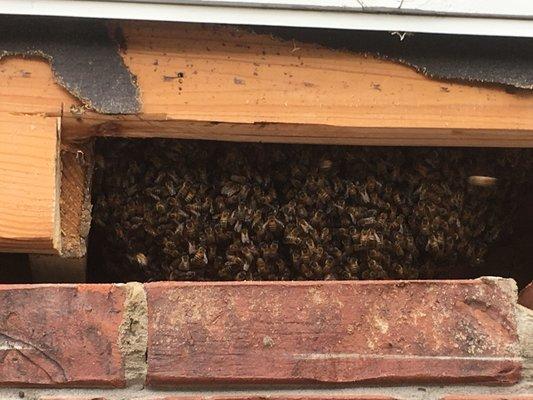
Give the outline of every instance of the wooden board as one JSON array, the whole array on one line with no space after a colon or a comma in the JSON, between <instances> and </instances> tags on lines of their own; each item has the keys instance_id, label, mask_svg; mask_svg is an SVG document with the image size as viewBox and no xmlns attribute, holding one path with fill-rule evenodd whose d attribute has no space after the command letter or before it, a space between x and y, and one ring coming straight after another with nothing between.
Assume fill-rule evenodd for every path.
<instances>
[{"instance_id":1,"label":"wooden board","mask_svg":"<svg viewBox=\"0 0 533 400\"><path fill-rule=\"evenodd\" d=\"M71 104L79 104L79 102L68 94L64 89L55 82L49 65L48 63L39 59L25 59L13 57L0 61L0 112L6 112L20 114L47 114L56 116L60 116L62 107L69 108Z\"/></svg>"},{"instance_id":2,"label":"wooden board","mask_svg":"<svg viewBox=\"0 0 533 400\"><path fill-rule=\"evenodd\" d=\"M521 130L429 128L382 128L376 127L364 128L324 125L276 123L257 123L253 124L241 123L155 119L146 119L142 116L105 117L87 114L83 119L66 116L62 119L65 140L72 141L94 137L170 138L250 142L292 143L359 145L386 146L468 146L491 147L533 147L533 132Z\"/></svg>"},{"instance_id":3,"label":"wooden board","mask_svg":"<svg viewBox=\"0 0 533 400\"><path fill-rule=\"evenodd\" d=\"M63 109L63 135L70 138L91 135L185 137L207 139L317 143L332 143L386 145L496 146L533 147L533 95L528 92L509 93L496 86L476 86L432 80L406 66L364 55L332 50L316 45L276 39L267 35L254 34L235 27L144 22L120 22L125 38L124 61L138 79L143 107L140 114L126 118L120 116L104 117L100 115L71 113L71 106L80 104L55 83L45 62L13 59L0 63L0 111L54 114L59 107Z\"/></svg>"},{"instance_id":4,"label":"wooden board","mask_svg":"<svg viewBox=\"0 0 533 400\"><path fill-rule=\"evenodd\" d=\"M254 34L231 27L218 27L187 24L160 24L137 22L121 23L126 38L127 50L123 60L137 77L141 89L144 118L149 119L163 115L169 120L187 120L241 123L287 123L349 127L358 129L377 128L393 130L399 128L450 129L491 129L529 131L533 129L533 94L510 94L499 88L480 87L432 80L406 66L359 54L330 50L316 45L284 41L265 35Z\"/></svg>"},{"instance_id":5,"label":"wooden board","mask_svg":"<svg viewBox=\"0 0 533 400\"><path fill-rule=\"evenodd\" d=\"M14 115L0 112L0 251L6 252L57 253L60 246L59 203L59 191L58 130L59 122L57 118L34 115Z\"/></svg>"}]
</instances>

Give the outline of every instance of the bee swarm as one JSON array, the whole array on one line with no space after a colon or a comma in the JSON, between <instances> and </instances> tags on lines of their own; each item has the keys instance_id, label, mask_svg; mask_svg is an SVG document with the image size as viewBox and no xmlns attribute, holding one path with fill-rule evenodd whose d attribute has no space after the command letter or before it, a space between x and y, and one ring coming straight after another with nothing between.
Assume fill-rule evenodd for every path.
<instances>
[{"instance_id":1,"label":"bee swarm","mask_svg":"<svg viewBox=\"0 0 533 400\"><path fill-rule=\"evenodd\" d=\"M443 277L456 269L473 267L482 263L490 245L508 229L530 171L531 153L526 150L493 150L374 148L331 146L246 144L149 139L103 139L98 142L90 257L96 259L103 273L115 280L232 280L405 279Z\"/></svg>"}]
</instances>

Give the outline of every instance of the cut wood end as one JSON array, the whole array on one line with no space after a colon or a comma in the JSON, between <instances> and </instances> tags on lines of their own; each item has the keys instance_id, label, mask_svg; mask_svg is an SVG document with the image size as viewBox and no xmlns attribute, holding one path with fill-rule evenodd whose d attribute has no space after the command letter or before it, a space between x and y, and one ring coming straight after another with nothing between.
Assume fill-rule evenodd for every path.
<instances>
[{"instance_id":1,"label":"cut wood end","mask_svg":"<svg viewBox=\"0 0 533 400\"><path fill-rule=\"evenodd\" d=\"M63 143L61 151L61 195L59 199L61 235L61 257L78 258L85 256L87 249L87 239L90 228L92 206L90 196L90 190L94 161L94 151L93 140L75 143Z\"/></svg>"},{"instance_id":2,"label":"cut wood end","mask_svg":"<svg viewBox=\"0 0 533 400\"><path fill-rule=\"evenodd\" d=\"M59 234L59 216L57 202L59 190L57 181L59 160L58 119L37 115L18 115L0 112L0 140L4 143L3 152L0 157L0 251L5 252L38 253L57 254L60 245Z\"/></svg>"}]
</instances>

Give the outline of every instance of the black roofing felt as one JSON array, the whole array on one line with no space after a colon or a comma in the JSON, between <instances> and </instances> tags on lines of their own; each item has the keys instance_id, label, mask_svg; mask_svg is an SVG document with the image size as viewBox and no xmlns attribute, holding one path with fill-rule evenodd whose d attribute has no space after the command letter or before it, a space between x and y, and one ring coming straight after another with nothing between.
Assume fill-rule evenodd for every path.
<instances>
[{"instance_id":1,"label":"black roofing felt","mask_svg":"<svg viewBox=\"0 0 533 400\"><path fill-rule=\"evenodd\" d=\"M85 19L65 19L34 17L22 17L2 16L0 20L0 59L7 56L20 55L28 57L41 57L49 61L57 82L78 98L88 107L98 112L108 114L128 114L140 111L140 104L138 90L134 78L125 65L118 51L118 46L110 37L106 26L103 22Z\"/></svg>"},{"instance_id":2,"label":"black roofing felt","mask_svg":"<svg viewBox=\"0 0 533 400\"><path fill-rule=\"evenodd\" d=\"M330 48L374 55L381 58L403 63L428 76L439 79L496 84L525 89L533 89L533 38L494 37L416 33L407 34L384 32L355 31L324 29L303 29L268 27L248 27L258 33L267 33L286 40L297 40L302 42L318 44Z\"/></svg>"}]
</instances>

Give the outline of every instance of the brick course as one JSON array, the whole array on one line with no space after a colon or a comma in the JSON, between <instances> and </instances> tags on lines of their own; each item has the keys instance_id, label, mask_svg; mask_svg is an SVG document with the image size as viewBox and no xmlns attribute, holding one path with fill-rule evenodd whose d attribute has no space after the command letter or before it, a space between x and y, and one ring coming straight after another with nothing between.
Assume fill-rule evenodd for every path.
<instances>
[{"instance_id":1,"label":"brick course","mask_svg":"<svg viewBox=\"0 0 533 400\"><path fill-rule=\"evenodd\" d=\"M156 400L395 400L395 398L389 396L369 395L346 395L336 396L314 395L288 396L268 396L248 395L244 394L237 396L226 396L222 395L202 396L193 396L189 397L177 396L168 396ZM153 399L145 399L149 400Z\"/></svg>"},{"instance_id":2,"label":"brick course","mask_svg":"<svg viewBox=\"0 0 533 400\"><path fill-rule=\"evenodd\" d=\"M533 310L533 282L529 283L524 289L522 289L519 295L518 303L528 308Z\"/></svg>"},{"instance_id":3,"label":"brick course","mask_svg":"<svg viewBox=\"0 0 533 400\"><path fill-rule=\"evenodd\" d=\"M388 385L468 383L516 384L523 396L530 391L520 378L522 362L515 318L516 292L512 281L500 279L480 279L468 281L311 282L186 283L172 282L120 285L0 285L0 386L8 388L113 388L141 386L179 390L187 385L244 384L264 383L272 385L296 382L309 389L313 383L373 384ZM237 397L225 397L215 391L207 400L261 400L265 397L280 400L326 399L322 396L285 397L244 395ZM203 400L202 396L176 398L162 392L161 396L145 395L148 400ZM95 398L107 398L111 390L94 390ZM533 322L533 318L520 319L522 330ZM358 397L336 396L338 400L354 399Z\"/></svg>"},{"instance_id":4,"label":"brick course","mask_svg":"<svg viewBox=\"0 0 533 400\"><path fill-rule=\"evenodd\" d=\"M486 280L469 281L353 282L208 283L154 283L145 285L148 299L148 384L152 386L170 386L188 383L328 382L333 383L360 382L398 383L419 382L479 382L512 383L519 379L521 363L518 358L518 342L513 305L515 295L508 280Z\"/></svg>"},{"instance_id":5,"label":"brick course","mask_svg":"<svg viewBox=\"0 0 533 400\"><path fill-rule=\"evenodd\" d=\"M525 394L523 395L467 395L459 396L455 395L451 396L446 396L441 400L533 400L533 394Z\"/></svg>"},{"instance_id":6,"label":"brick course","mask_svg":"<svg viewBox=\"0 0 533 400\"><path fill-rule=\"evenodd\" d=\"M164 396L160 397L156 396L135 397L135 400L395 400L395 398L388 396L369 395L343 396L321 396L317 395L299 396L256 396L244 394L240 396L223 396L219 395L201 396ZM39 400L107 400L106 398L98 397L46 397L40 397Z\"/></svg>"}]
</instances>

